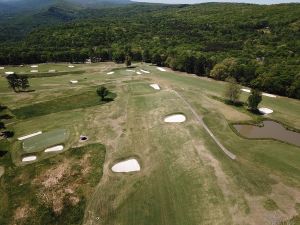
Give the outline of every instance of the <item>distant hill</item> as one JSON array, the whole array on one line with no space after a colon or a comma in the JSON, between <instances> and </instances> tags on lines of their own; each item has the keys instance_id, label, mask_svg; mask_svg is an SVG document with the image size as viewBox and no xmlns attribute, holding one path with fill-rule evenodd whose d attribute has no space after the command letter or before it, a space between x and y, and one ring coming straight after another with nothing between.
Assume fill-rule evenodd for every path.
<instances>
[{"instance_id":1,"label":"distant hill","mask_svg":"<svg viewBox=\"0 0 300 225\"><path fill-rule=\"evenodd\" d=\"M123 5L131 3L131 1L129 0L84 0L86 1L78 0L0 0L0 14L10 14L17 13L23 11L33 11L38 10L56 5L75 5L84 7L95 6L119 5Z\"/></svg>"}]
</instances>

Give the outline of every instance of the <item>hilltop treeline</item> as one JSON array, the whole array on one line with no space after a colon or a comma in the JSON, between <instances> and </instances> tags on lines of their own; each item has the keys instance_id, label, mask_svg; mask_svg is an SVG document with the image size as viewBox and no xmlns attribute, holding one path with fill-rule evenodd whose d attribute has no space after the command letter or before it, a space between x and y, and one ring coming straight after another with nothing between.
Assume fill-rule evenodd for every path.
<instances>
[{"instance_id":1,"label":"hilltop treeline","mask_svg":"<svg viewBox=\"0 0 300 225\"><path fill-rule=\"evenodd\" d=\"M212 3L190 6L151 6L147 11L147 5L134 4L130 6L84 12L84 19L79 19L54 26L41 27L34 29L24 37L13 42L4 39L0 45L0 64L15 64L59 61L84 62L88 57L95 61L102 61L113 60L120 63L124 62L126 55L130 55L133 60L149 62L164 66L168 66L175 70L184 71L202 76L210 76L216 79L223 80L230 76L235 77L240 83L272 93L283 95L300 99L300 4L289 4L266 6L239 4L225 4Z\"/></svg>"}]
</instances>

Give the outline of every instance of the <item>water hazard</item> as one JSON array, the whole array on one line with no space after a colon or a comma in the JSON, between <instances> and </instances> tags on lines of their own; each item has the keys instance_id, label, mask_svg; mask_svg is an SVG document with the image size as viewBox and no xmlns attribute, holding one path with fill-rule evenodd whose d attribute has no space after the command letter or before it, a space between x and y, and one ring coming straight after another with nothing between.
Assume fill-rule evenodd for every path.
<instances>
[{"instance_id":1,"label":"water hazard","mask_svg":"<svg viewBox=\"0 0 300 225\"><path fill-rule=\"evenodd\" d=\"M288 130L285 127L278 123L273 121L263 121L263 126L247 125L234 125L234 128L243 136L247 138L271 138L289 143L300 147L300 133Z\"/></svg>"}]
</instances>

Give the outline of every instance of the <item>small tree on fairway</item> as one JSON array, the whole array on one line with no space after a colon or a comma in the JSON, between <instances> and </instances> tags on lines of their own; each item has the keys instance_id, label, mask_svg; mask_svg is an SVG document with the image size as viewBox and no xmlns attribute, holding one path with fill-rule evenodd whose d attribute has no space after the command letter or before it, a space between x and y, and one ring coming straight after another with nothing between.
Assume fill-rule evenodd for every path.
<instances>
[{"instance_id":1,"label":"small tree on fairway","mask_svg":"<svg viewBox=\"0 0 300 225\"><path fill-rule=\"evenodd\" d=\"M260 91L255 89L252 89L251 92L250 96L248 98L248 104L251 111L255 111L259 110L257 108L259 104L262 100L262 95Z\"/></svg>"},{"instance_id":2,"label":"small tree on fairway","mask_svg":"<svg viewBox=\"0 0 300 225\"><path fill-rule=\"evenodd\" d=\"M126 67L132 66L131 65L131 58L128 54L125 59L125 61Z\"/></svg>"},{"instance_id":3,"label":"small tree on fairway","mask_svg":"<svg viewBox=\"0 0 300 225\"><path fill-rule=\"evenodd\" d=\"M19 85L23 91L24 90L25 90L30 87L28 79L26 76L20 76L19 79Z\"/></svg>"},{"instance_id":4,"label":"small tree on fairway","mask_svg":"<svg viewBox=\"0 0 300 225\"><path fill-rule=\"evenodd\" d=\"M101 86L97 88L97 92L98 96L102 97L101 98L101 101L103 101L108 94L109 92L107 88L103 86Z\"/></svg>"},{"instance_id":5,"label":"small tree on fairway","mask_svg":"<svg viewBox=\"0 0 300 225\"><path fill-rule=\"evenodd\" d=\"M25 90L30 87L28 79L26 76L19 76L16 74L11 74L6 77L10 87L16 92L18 92L21 90L19 89Z\"/></svg>"},{"instance_id":6,"label":"small tree on fairway","mask_svg":"<svg viewBox=\"0 0 300 225\"><path fill-rule=\"evenodd\" d=\"M13 74L9 75L6 77L9 85L14 91L15 92L17 92L18 87L19 89L19 84L17 75L16 74Z\"/></svg>"},{"instance_id":7,"label":"small tree on fairway","mask_svg":"<svg viewBox=\"0 0 300 225\"><path fill-rule=\"evenodd\" d=\"M230 77L225 80L228 82L225 92L225 96L231 103L236 104L238 103L241 92L241 86L236 82L235 78L231 77Z\"/></svg>"}]
</instances>

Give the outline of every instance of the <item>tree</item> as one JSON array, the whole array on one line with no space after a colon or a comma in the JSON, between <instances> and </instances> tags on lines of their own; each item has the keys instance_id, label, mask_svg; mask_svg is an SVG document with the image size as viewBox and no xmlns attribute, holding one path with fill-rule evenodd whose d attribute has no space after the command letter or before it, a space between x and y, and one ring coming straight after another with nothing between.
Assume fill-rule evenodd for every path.
<instances>
[{"instance_id":1,"label":"tree","mask_svg":"<svg viewBox=\"0 0 300 225\"><path fill-rule=\"evenodd\" d=\"M225 95L226 97L231 103L236 104L238 103L241 92L241 86L237 83L235 78L231 77L230 77L225 80L228 82L225 92Z\"/></svg>"},{"instance_id":2,"label":"tree","mask_svg":"<svg viewBox=\"0 0 300 225\"><path fill-rule=\"evenodd\" d=\"M259 110L257 108L259 104L262 100L262 95L260 91L256 89L252 89L251 92L250 96L248 98L248 105L251 111L255 111Z\"/></svg>"},{"instance_id":3,"label":"tree","mask_svg":"<svg viewBox=\"0 0 300 225\"><path fill-rule=\"evenodd\" d=\"M19 76L16 74L11 74L6 77L10 87L16 92L18 92L21 90L19 89L25 90L30 87L28 79L26 76Z\"/></svg>"},{"instance_id":4,"label":"tree","mask_svg":"<svg viewBox=\"0 0 300 225\"><path fill-rule=\"evenodd\" d=\"M20 76L19 79L19 85L22 90L25 90L29 88L30 87L28 79L26 76Z\"/></svg>"},{"instance_id":5,"label":"tree","mask_svg":"<svg viewBox=\"0 0 300 225\"><path fill-rule=\"evenodd\" d=\"M150 63L151 61L151 57L150 53L148 49L146 49L143 51L142 58L143 62Z\"/></svg>"},{"instance_id":6,"label":"tree","mask_svg":"<svg viewBox=\"0 0 300 225\"><path fill-rule=\"evenodd\" d=\"M15 92L17 92L17 90L19 86L18 79L17 80L17 76L16 74L12 74L10 75L9 75L6 77L9 85L14 91Z\"/></svg>"},{"instance_id":7,"label":"tree","mask_svg":"<svg viewBox=\"0 0 300 225\"><path fill-rule=\"evenodd\" d=\"M127 67L131 66L131 58L128 54L125 59L125 63Z\"/></svg>"},{"instance_id":8,"label":"tree","mask_svg":"<svg viewBox=\"0 0 300 225\"><path fill-rule=\"evenodd\" d=\"M162 59L160 54L156 53L154 54L153 54L151 63L157 65L157 66L161 66L162 64Z\"/></svg>"},{"instance_id":9,"label":"tree","mask_svg":"<svg viewBox=\"0 0 300 225\"><path fill-rule=\"evenodd\" d=\"M238 66L237 61L233 58L226 58L220 63L216 64L212 70L211 69L210 76L213 77L215 79L220 80L224 80L228 77L236 77L237 70Z\"/></svg>"},{"instance_id":10,"label":"tree","mask_svg":"<svg viewBox=\"0 0 300 225\"><path fill-rule=\"evenodd\" d=\"M108 89L104 86L101 86L97 88L97 92L98 96L102 97L101 98L101 101L104 101L105 98L109 93Z\"/></svg>"}]
</instances>

